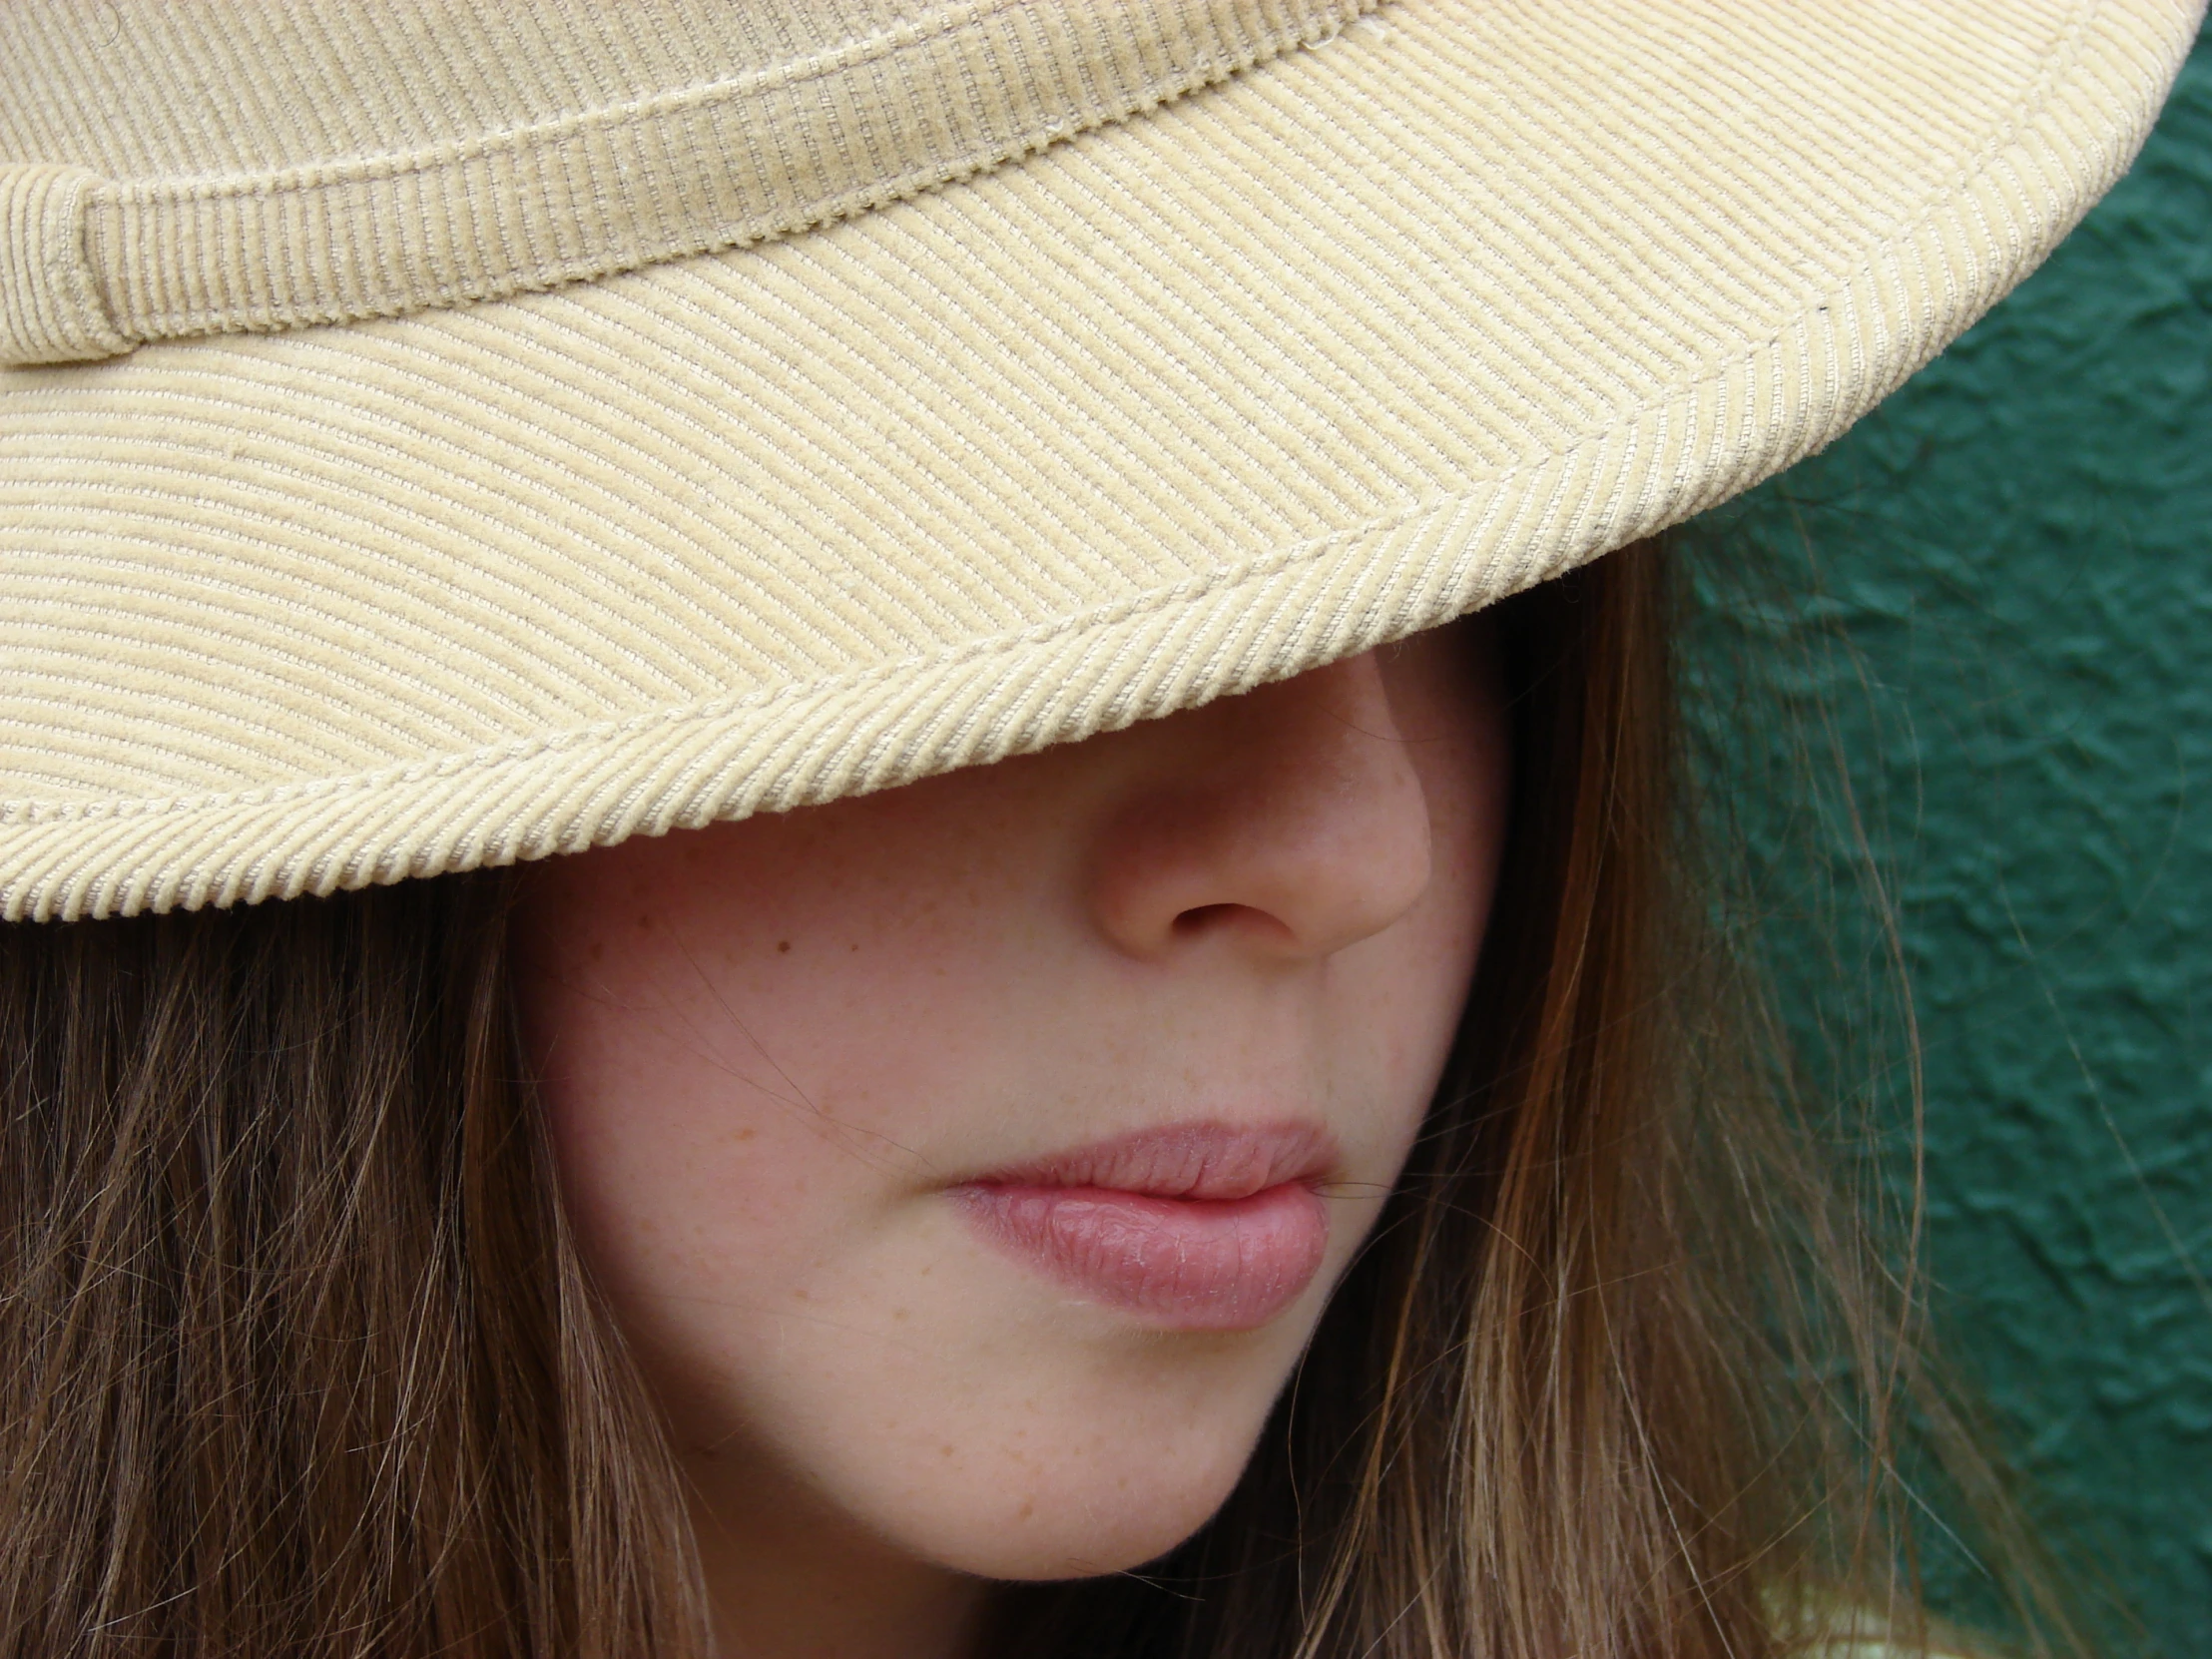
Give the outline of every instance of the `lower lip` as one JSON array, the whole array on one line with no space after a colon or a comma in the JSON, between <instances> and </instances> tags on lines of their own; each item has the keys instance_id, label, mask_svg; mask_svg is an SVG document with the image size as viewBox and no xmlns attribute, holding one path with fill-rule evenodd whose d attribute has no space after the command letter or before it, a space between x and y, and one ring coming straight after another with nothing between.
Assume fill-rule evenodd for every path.
<instances>
[{"instance_id":1,"label":"lower lip","mask_svg":"<svg viewBox=\"0 0 2212 1659\"><path fill-rule=\"evenodd\" d=\"M1303 1182L1285 1182L1234 1200L1175 1199L1103 1187L975 1185L955 1192L993 1244L1088 1300L1122 1310L1160 1329L1184 1331L1245 1331L1266 1325L1306 1291L1320 1268L1328 1241L1329 1219L1321 1198Z\"/></svg>"}]
</instances>

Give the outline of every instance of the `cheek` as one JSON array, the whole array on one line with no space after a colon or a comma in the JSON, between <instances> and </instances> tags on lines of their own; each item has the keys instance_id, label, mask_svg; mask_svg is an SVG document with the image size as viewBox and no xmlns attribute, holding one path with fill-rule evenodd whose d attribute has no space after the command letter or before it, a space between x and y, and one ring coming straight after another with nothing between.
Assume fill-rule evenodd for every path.
<instances>
[{"instance_id":1,"label":"cheek","mask_svg":"<svg viewBox=\"0 0 2212 1659\"><path fill-rule=\"evenodd\" d=\"M756 835L750 857L724 857L712 887L690 866L719 839L707 832L696 844L672 840L557 872L532 892L518 939L518 994L569 1213L586 1258L672 1405L714 1395L721 1380L764 1344L764 1325L829 1298L830 1267L886 1203L924 1177L910 1149L929 1140L928 1099L893 1087L899 1067L926 1062L942 1028L929 1003L962 993L954 975L933 975L916 985L877 970L898 956L886 934L919 925L880 901L862 870L805 883L792 878L777 835Z\"/></svg>"},{"instance_id":2,"label":"cheek","mask_svg":"<svg viewBox=\"0 0 2212 1659\"><path fill-rule=\"evenodd\" d=\"M1045 867L976 869L977 833L918 820L932 802L920 792L845 804L821 820L762 820L625 845L533 873L517 935L517 991L570 1217L586 1260L678 1424L705 1439L723 1434L734 1398L757 1401L783 1363L879 1376L870 1344L945 1296L948 1275L922 1272L945 1247L932 1199L947 1142L958 1143L978 1100L1018 1099L1024 1046L1004 1040L1011 1028L1033 1043L1056 1044L1052 943L1029 919L1048 911ZM854 1353L819 1351L820 1333L849 1330ZM880 848L904 847L907 867L885 868Z\"/></svg>"},{"instance_id":3,"label":"cheek","mask_svg":"<svg viewBox=\"0 0 2212 1659\"><path fill-rule=\"evenodd\" d=\"M624 1000L616 992L554 984L527 999L533 1030L558 1036L540 1041L542 1098L568 1210L586 1259L673 1405L699 1394L746 1340L749 1311L803 1293L811 1224L833 1211L850 1161L796 1100L731 1033L661 999Z\"/></svg>"}]
</instances>

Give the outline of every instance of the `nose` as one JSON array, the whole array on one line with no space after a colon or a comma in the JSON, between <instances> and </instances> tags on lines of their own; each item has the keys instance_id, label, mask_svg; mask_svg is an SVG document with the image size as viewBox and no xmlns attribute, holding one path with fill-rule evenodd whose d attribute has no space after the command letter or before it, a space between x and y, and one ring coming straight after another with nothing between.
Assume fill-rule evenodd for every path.
<instances>
[{"instance_id":1,"label":"nose","mask_svg":"<svg viewBox=\"0 0 2212 1659\"><path fill-rule=\"evenodd\" d=\"M1129 955L1152 960L1195 945L1226 943L1285 960L1322 958L1386 928L1412 908L1431 878L1429 804L1393 713L1382 668L1372 652L1159 723L1156 762L1139 770L1119 811L1109 815L1089 888L1094 920L1112 942Z\"/></svg>"}]
</instances>

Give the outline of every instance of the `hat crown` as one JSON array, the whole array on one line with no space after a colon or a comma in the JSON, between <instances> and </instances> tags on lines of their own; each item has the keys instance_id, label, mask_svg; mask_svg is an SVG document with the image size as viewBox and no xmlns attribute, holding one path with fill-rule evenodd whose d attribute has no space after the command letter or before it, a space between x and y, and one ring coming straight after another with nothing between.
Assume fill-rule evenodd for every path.
<instances>
[{"instance_id":1,"label":"hat crown","mask_svg":"<svg viewBox=\"0 0 2212 1659\"><path fill-rule=\"evenodd\" d=\"M0 363L106 356L152 338L354 319L495 297L744 244L893 201L1162 102L1337 29L1376 0L964 0L917 10L896 0L680 0L613 6L581 0L531 7L238 1L186 6L38 0L0 10Z\"/></svg>"}]
</instances>

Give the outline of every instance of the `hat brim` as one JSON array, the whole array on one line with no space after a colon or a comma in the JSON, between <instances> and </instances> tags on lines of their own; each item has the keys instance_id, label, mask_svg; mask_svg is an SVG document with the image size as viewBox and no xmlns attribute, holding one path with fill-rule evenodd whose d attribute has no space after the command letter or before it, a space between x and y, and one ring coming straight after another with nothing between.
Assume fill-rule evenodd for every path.
<instances>
[{"instance_id":1,"label":"hat brim","mask_svg":"<svg viewBox=\"0 0 2212 1659\"><path fill-rule=\"evenodd\" d=\"M1400 0L1331 41L963 182L783 240L522 297L380 321L151 345L110 363L0 372L0 907L9 919L108 915L313 893L539 855L884 788L1186 709L1442 622L1698 512L1829 441L2023 276L2133 157L2196 27L2183 0L1957 0L1939 7L1606 0L1559 6Z\"/></svg>"}]
</instances>

